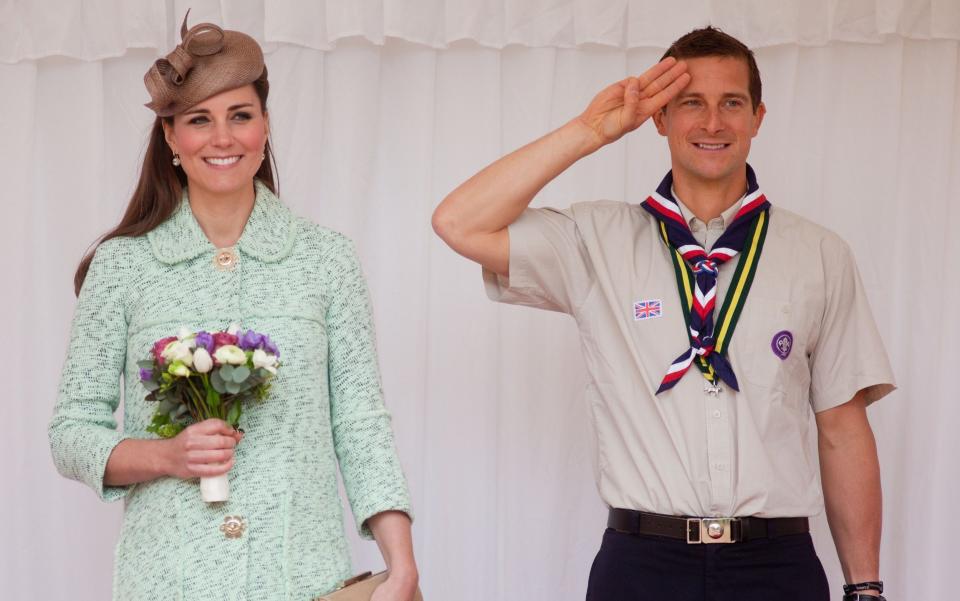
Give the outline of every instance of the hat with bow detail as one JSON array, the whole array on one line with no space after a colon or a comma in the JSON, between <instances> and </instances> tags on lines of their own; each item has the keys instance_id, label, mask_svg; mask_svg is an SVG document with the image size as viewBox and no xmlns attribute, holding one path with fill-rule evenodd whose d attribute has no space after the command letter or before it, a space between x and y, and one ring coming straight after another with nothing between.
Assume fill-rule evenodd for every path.
<instances>
[{"instance_id":1,"label":"hat with bow detail","mask_svg":"<svg viewBox=\"0 0 960 601\"><path fill-rule=\"evenodd\" d=\"M262 51L259 45L252 37L240 32L222 29L214 24L200 23L187 30L188 9L181 27L181 43L164 58L158 59L144 76L144 82L152 100L145 105L161 117L167 117L177 114L218 93L247 85L267 75Z\"/></svg>"}]
</instances>

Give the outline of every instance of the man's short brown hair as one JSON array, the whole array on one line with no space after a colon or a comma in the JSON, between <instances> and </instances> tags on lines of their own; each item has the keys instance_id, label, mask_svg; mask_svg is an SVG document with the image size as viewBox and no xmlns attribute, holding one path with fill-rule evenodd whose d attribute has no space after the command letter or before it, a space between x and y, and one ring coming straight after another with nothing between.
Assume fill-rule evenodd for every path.
<instances>
[{"instance_id":1,"label":"man's short brown hair","mask_svg":"<svg viewBox=\"0 0 960 601\"><path fill-rule=\"evenodd\" d=\"M665 53L662 58L673 57L679 60L693 58L713 56L740 58L745 61L748 67L749 75L749 90L753 111L756 112L761 100L762 85L759 70L752 51L740 41L716 28L709 26L701 29L694 30L675 41Z\"/></svg>"}]
</instances>

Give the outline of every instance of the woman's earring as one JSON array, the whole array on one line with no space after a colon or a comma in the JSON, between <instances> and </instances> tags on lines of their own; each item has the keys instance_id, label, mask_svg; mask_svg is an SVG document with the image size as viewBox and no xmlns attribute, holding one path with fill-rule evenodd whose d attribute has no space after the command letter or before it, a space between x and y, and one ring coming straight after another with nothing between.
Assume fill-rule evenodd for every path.
<instances>
[{"instance_id":1,"label":"woman's earring","mask_svg":"<svg viewBox=\"0 0 960 601\"><path fill-rule=\"evenodd\" d=\"M261 157L261 161L265 160L265 153L262 153Z\"/></svg>"},{"instance_id":2,"label":"woman's earring","mask_svg":"<svg viewBox=\"0 0 960 601\"><path fill-rule=\"evenodd\" d=\"M181 165L181 160L179 154L175 153L172 160L172 164L176 167Z\"/></svg>"}]
</instances>

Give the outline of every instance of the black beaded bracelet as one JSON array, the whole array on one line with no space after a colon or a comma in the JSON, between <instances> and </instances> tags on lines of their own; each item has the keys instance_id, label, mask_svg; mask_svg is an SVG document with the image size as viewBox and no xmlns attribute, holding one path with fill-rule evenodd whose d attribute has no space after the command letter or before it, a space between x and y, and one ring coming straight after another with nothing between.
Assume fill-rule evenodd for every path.
<instances>
[{"instance_id":1,"label":"black beaded bracelet","mask_svg":"<svg viewBox=\"0 0 960 601\"><path fill-rule=\"evenodd\" d=\"M842 599L845 601L886 601L886 599L883 595L879 594L875 595L870 594L866 594L859 592L852 592L854 593L845 594Z\"/></svg>"},{"instance_id":2,"label":"black beaded bracelet","mask_svg":"<svg viewBox=\"0 0 960 601\"><path fill-rule=\"evenodd\" d=\"M879 593L883 592L883 581L868 581L864 582L851 584L843 584L843 591L845 595L849 595L852 593L870 590L875 590Z\"/></svg>"}]
</instances>

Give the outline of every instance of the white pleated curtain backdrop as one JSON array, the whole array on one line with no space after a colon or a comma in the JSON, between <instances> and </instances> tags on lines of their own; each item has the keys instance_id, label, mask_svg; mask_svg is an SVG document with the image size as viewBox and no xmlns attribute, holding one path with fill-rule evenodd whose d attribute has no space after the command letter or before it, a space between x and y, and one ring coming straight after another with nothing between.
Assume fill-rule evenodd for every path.
<instances>
[{"instance_id":1,"label":"white pleated curtain backdrop","mask_svg":"<svg viewBox=\"0 0 960 601\"><path fill-rule=\"evenodd\" d=\"M446 193L485 164L579 114L597 89L655 63L673 37L711 21L757 46L768 113L750 159L769 198L840 233L853 247L901 389L870 409L881 455L886 510L881 568L891 599L921 599L941 593L954 567L952 544L960 533L953 515L960 499L954 345L960 330L957 310L960 243L952 231L960 216L960 5L953 1L710 2L538 1L123 2L103 0L58 6L24 2L0 4L0 180L4 182L1 247L11 279L0 301L6 397L0 404L0 464L5 482L0 498L0 578L6 599L107 599L121 506L100 504L89 490L58 477L49 458L45 430L54 400L74 302L71 283L75 265L92 240L119 220L133 186L152 117L140 79L153 60L172 47L182 13L192 5L191 22L209 21L252 32L267 43L273 140L280 167L281 196L295 211L343 232L357 241L373 296L384 384L416 509L415 544L427 599L447 601L581 599L606 518L591 476L592 436L581 392L586 381L574 323L564 316L490 303L483 296L479 268L449 251L430 231L430 213ZM649 125L582 161L548 186L536 203L560 206L595 197L641 201L669 166L666 144ZM825 520L817 518L814 534L836 598L842 578ZM381 565L375 546L352 539L357 569Z\"/></svg>"}]
</instances>

